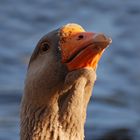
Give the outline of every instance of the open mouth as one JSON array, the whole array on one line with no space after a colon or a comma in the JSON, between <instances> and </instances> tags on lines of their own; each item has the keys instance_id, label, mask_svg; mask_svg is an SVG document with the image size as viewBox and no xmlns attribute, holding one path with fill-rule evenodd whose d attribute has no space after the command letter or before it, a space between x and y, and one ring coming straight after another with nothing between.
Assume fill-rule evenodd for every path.
<instances>
[{"instance_id":1,"label":"open mouth","mask_svg":"<svg viewBox=\"0 0 140 140\"><path fill-rule=\"evenodd\" d=\"M81 48L73 54L70 56L70 58L64 63L69 63L70 62L76 57L82 53L87 47L92 45L94 44L90 44Z\"/></svg>"},{"instance_id":2,"label":"open mouth","mask_svg":"<svg viewBox=\"0 0 140 140\"><path fill-rule=\"evenodd\" d=\"M77 57L85 51L88 47L92 47L95 53L97 53L101 51L107 47L108 45L108 41L103 41L105 42L94 42L82 47L70 56L68 60L65 61L65 63L69 63L70 62L75 58Z\"/></svg>"}]
</instances>

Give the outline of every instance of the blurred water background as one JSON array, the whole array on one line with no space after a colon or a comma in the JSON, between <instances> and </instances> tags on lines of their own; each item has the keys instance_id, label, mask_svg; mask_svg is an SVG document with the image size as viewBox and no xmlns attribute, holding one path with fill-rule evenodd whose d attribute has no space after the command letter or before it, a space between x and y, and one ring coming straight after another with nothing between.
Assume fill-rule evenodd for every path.
<instances>
[{"instance_id":1,"label":"blurred water background","mask_svg":"<svg viewBox=\"0 0 140 140\"><path fill-rule=\"evenodd\" d=\"M0 0L0 140L19 140L19 108L22 92L23 94L24 79L29 58L38 40L49 31L70 22L75 22L80 24L88 31L103 32L112 37L113 42L111 46L104 54L101 60L98 68L96 85L93 92L94 92L89 105L86 125L85 130L86 140L112 140L140 140L140 44L140 0L89 0L81 0L77 1L73 0L70 1L66 0L54 1L56 0Z\"/></svg>"}]
</instances>

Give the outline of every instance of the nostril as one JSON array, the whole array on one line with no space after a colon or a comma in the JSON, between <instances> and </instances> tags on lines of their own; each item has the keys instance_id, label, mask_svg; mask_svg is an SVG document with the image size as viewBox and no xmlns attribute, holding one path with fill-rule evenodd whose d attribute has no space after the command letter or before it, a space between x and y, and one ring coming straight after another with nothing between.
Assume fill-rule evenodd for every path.
<instances>
[{"instance_id":1,"label":"nostril","mask_svg":"<svg viewBox=\"0 0 140 140\"><path fill-rule=\"evenodd\" d=\"M79 35L78 38L78 40L80 40L84 38L84 36L83 35Z\"/></svg>"}]
</instances>

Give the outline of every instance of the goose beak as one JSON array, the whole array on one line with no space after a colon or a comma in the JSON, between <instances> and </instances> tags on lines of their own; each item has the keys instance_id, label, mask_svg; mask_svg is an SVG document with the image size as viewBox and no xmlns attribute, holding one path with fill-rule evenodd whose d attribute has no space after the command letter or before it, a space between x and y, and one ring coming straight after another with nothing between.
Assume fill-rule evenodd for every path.
<instances>
[{"instance_id":1,"label":"goose beak","mask_svg":"<svg viewBox=\"0 0 140 140\"><path fill-rule=\"evenodd\" d=\"M60 40L60 46L62 59L62 63L66 64L67 67L69 71L70 71L82 68L88 67L92 68L96 70L97 65L104 51L112 41L111 38L108 37L101 33L97 33L89 32L81 31L83 32L77 32L66 37Z\"/></svg>"}]
</instances>

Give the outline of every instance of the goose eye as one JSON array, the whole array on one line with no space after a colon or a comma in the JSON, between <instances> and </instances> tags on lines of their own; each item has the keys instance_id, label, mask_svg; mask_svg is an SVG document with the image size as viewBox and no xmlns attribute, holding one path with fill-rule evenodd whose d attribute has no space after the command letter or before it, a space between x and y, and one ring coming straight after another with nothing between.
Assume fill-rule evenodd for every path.
<instances>
[{"instance_id":1,"label":"goose eye","mask_svg":"<svg viewBox=\"0 0 140 140\"><path fill-rule=\"evenodd\" d=\"M41 44L41 53L44 53L48 51L50 47L48 43L45 42Z\"/></svg>"}]
</instances>

